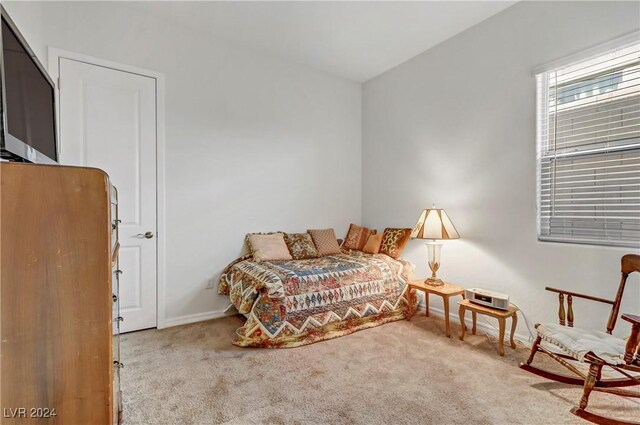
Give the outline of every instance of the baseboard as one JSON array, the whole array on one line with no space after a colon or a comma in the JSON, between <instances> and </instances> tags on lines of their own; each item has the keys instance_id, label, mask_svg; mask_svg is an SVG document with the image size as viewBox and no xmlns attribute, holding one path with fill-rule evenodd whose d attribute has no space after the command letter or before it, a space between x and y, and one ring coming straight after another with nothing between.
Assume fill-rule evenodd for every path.
<instances>
[{"instance_id":1,"label":"baseboard","mask_svg":"<svg viewBox=\"0 0 640 425\"><path fill-rule=\"evenodd\" d=\"M164 326L161 328L166 328L176 326L219 318L227 316L223 310L215 310L217 311L212 311L200 313L189 315L180 316L171 318L166 318L164 322Z\"/></svg>"},{"instance_id":2,"label":"baseboard","mask_svg":"<svg viewBox=\"0 0 640 425\"><path fill-rule=\"evenodd\" d=\"M477 334L485 333L493 337L498 338L497 321L495 325L496 329L484 321L482 315L478 315L477 326ZM514 335L514 339L518 342L527 347L531 347L528 334L522 334L517 332ZM430 304L430 316L435 316L444 319L444 313L443 308L435 307ZM450 311L449 319L451 324L457 324L459 329L460 321L456 306L455 312ZM467 312L467 316L465 322L469 330L472 328L472 323L471 314ZM418 305L419 311L424 312L425 310L425 305L424 298L420 296L420 301ZM508 339L508 335L510 330L510 323L508 322L505 338ZM455 331L452 331L452 336L459 336L454 333L459 332L457 328ZM452 303L452 311L454 308L453 306L458 304ZM520 315L519 322L523 319ZM416 314L420 314L418 311ZM487 320L491 320L489 317Z\"/></svg>"}]
</instances>

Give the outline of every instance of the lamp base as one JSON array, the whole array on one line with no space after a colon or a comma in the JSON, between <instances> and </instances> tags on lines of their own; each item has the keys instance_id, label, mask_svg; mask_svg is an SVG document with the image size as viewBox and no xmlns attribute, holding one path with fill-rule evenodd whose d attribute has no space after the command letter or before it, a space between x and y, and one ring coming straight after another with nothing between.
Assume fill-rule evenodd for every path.
<instances>
[{"instance_id":1,"label":"lamp base","mask_svg":"<svg viewBox=\"0 0 640 425\"><path fill-rule=\"evenodd\" d=\"M433 286L443 286L444 284L444 283L441 279L437 278L429 277L431 278L427 278L424 282L426 285Z\"/></svg>"}]
</instances>

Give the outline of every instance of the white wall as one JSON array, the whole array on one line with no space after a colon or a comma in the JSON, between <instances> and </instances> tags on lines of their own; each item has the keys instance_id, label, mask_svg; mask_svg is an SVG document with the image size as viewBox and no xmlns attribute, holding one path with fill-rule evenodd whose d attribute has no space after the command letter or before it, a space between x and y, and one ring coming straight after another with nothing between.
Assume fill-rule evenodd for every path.
<instances>
[{"instance_id":1,"label":"white wall","mask_svg":"<svg viewBox=\"0 0 640 425\"><path fill-rule=\"evenodd\" d=\"M228 298L217 295L216 289L205 289L212 279L217 280L222 269L241 252L244 234L255 231L304 231L308 228L334 227L339 235L344 235L350 222L361 222L361 85L261 55L159 19L143 15L121 3L59 3L3 2L6 8L42 62L47 65L47 47L52 46L164 73L166 80L166 212L167 235L166 316L169 323L185 320L185 316L206 317L226 307Z\"/></svg>"},{"instance_id":2,"label":"white wall","mask_svg":"<svg viewBox=\"0 0 640 425\"><path fill-rule=\"evenodd\" d=\"M412 227L422 209L434 203L446 209L463 238L457 241L444 241L441 277L466 287L478 286L509 293L532 322L556 320L557 298L543 289L546 285L612 298L615 294L620 272L619 257L632 250L601 247L536 242L535 81L532 68L632 31L639 26L640 2L522 2L366 83L363 88L363 216L365 225L381 228L388 226ZM604 330L607 318L607 306L575 300L577 324ZM420 240L410 242L403 256L417 264L420 275L427 275L426 249ZM637 314L640 310L640 278L636 275L630 280L622 310ZM620 333L626 335L630 331L627 322L619 324ZM527 335L526 327L521 319L518 334ZM434 306L441 307L441 303L431 298Z\"/></svg>"},{"instance_id":3,"label":"white wall","mask_svg":"<svg viewBox=\"0 0 640 425\"><path fill-rule=\"evenodd\" d=\"M556 298L543 290L548 284L607 297L613 296L619 273L619 257L629 250L536 242L535 220L535 88L532 68L638 28L638 2L520 3L365 84L360 125L361 86L302 67L288 64L139 13L120 3L3 3L45 65L48 45L161 72L166 75L167 209L167 319L219 311L227 300L204 288L239 251L245 232L274 230L301 231L309 227L333 226L342 235L351 221L383 229L388 226L412 226L423 208L434 202L446 208L464 239L444 243L442 277L465 286L482 286L510 293L532 321L553 320L556 314ZM577 323L602 329L606 320L606 307L576 300ZM420 241L411 241L403 256L417 264L419 274L427 274L426 250ZM623 311L640 311L640 278L630 280ZM522 320L518 333L527 333Z\"/></svg>"}]
</instances>

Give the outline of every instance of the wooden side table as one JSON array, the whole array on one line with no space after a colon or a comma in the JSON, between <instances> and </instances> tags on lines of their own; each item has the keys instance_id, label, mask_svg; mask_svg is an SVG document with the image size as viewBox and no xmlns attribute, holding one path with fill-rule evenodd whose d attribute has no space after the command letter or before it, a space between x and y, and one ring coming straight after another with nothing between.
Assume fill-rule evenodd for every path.
<instances>
[{"instance_id":1,"label":"wooden side table","mask_svg":"<svg viewBox=\"0 0 640 425\"><path fill-rule=\"evenodd\" d=\"M517 315L518 308L512 305L510 305L508 310L503 310L486 307L478 304L475 304L466 299L459 302L459 317L462 328L461 329L460 340L464 340L465 332L465 316L466 310L471 310L473 322L472 332L475 336L476 332L477 315L478 313L497 318L499 323L499 340L498 351L500 356L504 356L504 340L506 323L506 319L511 317L512 323L510 337L510 345L513 350L517 347L513 339L518 320Z\"/></svg>"},{"instance_id":2,"label":"wooden side table","mask_svg":"<svg viewBox=\"0 0 640 425\"><path fill-rule=\"evenodd\" d=\"M451 336L450 328L449 313L450 308L449 303L449 297L460 295L464 298L464 288L450 283L445 283L441 286L433 286L425 284L423 279L409 282L410 288L412 288L424 292L425 296L426 312L426 316L429 317L429 295L432 294L440 296L443 298L446 333L447 337ZM407 319L410 320L411 316Z\"/></svg>"}]
</instances>

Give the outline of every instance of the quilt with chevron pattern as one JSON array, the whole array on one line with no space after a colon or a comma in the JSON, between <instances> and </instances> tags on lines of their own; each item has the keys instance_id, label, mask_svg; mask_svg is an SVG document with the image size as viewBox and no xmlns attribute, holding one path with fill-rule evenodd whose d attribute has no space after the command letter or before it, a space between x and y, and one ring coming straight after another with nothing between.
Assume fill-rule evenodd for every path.
<instances>
[{"instance_id":1,"label":"quilt with chevron pattern","mask_svg":"<svg viewBox=\"0 0 640 425\"><path fill-rule=\"evenodd\" d=\"M233 343L237 346L279 348L300 346L345 335L363 329L406 318L417 306L417 298L414 291L409 291L407 284L412 274L412 264L403 260L395 260L384 254L370 255L356 251L311 259L265 262L256 262L248 255L233 262L223 271L219 285L219 293L229 295L232 303L247 319L243 326L238 329Z\"/></svg>"}]
</instances>

